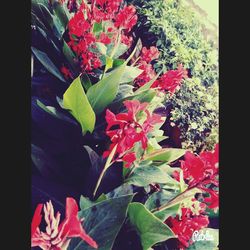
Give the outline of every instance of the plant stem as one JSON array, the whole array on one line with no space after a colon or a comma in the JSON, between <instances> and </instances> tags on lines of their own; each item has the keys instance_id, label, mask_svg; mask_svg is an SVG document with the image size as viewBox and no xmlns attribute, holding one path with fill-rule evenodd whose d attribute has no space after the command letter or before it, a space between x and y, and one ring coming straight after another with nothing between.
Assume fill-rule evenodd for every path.
<instances>
[{"instance_id":1,"label":"plant stem","mask_svg":"<svg viewBox=\"0 0 250 250\"><path fill-rule=\"evenodd\" d=\"M155 208L151 210L152 213L157 211L161 211L178 204L187 199L192 197L195 193L202 191L196 187L194 187L192 188L187 190L180 194L176 197L168 202L167 204L163 204L162 206Z\"/></svg>"},{"instance_id":2,"label":"plant stem","mask_svg":"<svg viewBox=\"0 0 250 250\"><path fill-rule=\"evenodd\" d=\"M109 156L101 173L99 177L93 193L93 197L95 197L97 191L103 177L106 171L113 163L114 162L111 162L115 154L117 147L117 143L112 150Z\"/></svg>"}]
</instances>

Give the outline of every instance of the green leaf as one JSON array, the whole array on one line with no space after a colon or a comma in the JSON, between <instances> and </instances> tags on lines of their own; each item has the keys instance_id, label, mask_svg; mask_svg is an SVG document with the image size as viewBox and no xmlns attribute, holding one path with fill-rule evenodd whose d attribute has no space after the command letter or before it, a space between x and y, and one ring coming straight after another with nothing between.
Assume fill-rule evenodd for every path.
<instances>
[{"instance_id":1,"label":"green leaf","mask_svg":"<svg viewBox=\"0 0 250 250\"><path fill-rule=\"evenodd\" d=\"M136 167L130 176L126 181L127 183L135 185L144 187L152 183L171 183L175 184L174 179L172 178L158 167L154 166L148 166L144 165L142 166Z\"/></svg>"},{"instance_id":2,"label":"green leaf","mask_svg":"<svg viewBox=\"0 0 250 250\"><path fill-rule=\"evenodd\" d=\"M113 66L114 68L119 66L123 64L125 61L124 59L114 59L113 62Z\"/></svg>"},{"instance_id":3,"label":"green leaf","mask_svg":"<svg viewBox=\"0 0 250 250\"><path fill-rule=\"evenodd\" d=\"M76 65L74 61L75 56L76 57L74 53L65 41L63 39L63 53L65 56L70 65L75 72L76 70Z\"/></svg>"},{"instance_id":4,"label":"green leaf","mask_svg":"<svg viewBox=\"0 0 250 250\"><path fill-rule=\"evenodd\" d=\"M92 86L91 80L90 79L88 75L86 74L82 74L81 77L81 81L82 85L86 91Z\"/></svg>"},{"instance_id":5,"label":"green leaf","mask_svg":"<svg viewBox=\"0 0 250 250\"><path fill-rule=\"evenodd\" d=\"M196 241L186 249L189 250L216 250L220 248L218 248L219 242L219 230L217 229L209 228L205 228L201 230L200 229L199 233L203 233L205 235L209 235L209 238L212 240L204 240Z\"/></svg>"},{"instance_id":6,"label":"green leaf","mask_svg":"<svg viewBox=\"0 0 250 250\"><path fill-rule=\"evenodd\" d=\"M69 110L70 112L80 124L81 125L83 134L84 134L88 131L93 132L95 124L95 120L96 120L95 114L90 105L87 97L81 84L80 77L80 76L74 80L66 91L63 96L63 104L64 108Z\"/></svg>"},{"instance_id":7,"label":"green leaf","mask_svg":"<svg viewBox=\"0 0 250 250\"><path fill-rule=\"evenodd\" d=\"M99 22L101 23L96 22L93 27L93 31L96 35L97 34L101 32L103 28L102 27L102 22Z\"/></svg>"},{"instance_id":8,"label":"green leaf","mask_svg":"<svg viewBox=\"0 0 250 250\"><path fill-rule=\"evenodd\" d=\"M69 21L69 19L65 11L66 11L68 10L64 9L62 4L57 1L53 0L51 0L51 1L53 8L54 11L64 28L65 29Z\"/></svg>"},{"instance_id":9,"label":"green leaf","mask_svg":"<svg viewBox=\"0 0 250 250\"><path fill-rule=\"evenodd\" d=\"M106 60L105 65L106 63L105 71L109 70L110 69L113 67L113 59L107 56L106 55ZM107 73L106 75L108 75Z\"/></svg>"},{"instance_id":10,"label":"green leaf","mask_svg":"<svg viewBox=\"0 0 250 250\"><path fill-rule=\"evenodd\" d=\"M106 55L107 51L107 47L105 46L106 45L100 42L96 42L95 44L97 48L98 52L100 52L102 55Z\"/></svg>"},{"instance_id":11,"label":"green leaf","mask_svg":"<svg viewBox=\"0 0 250 250\"><path fill-rule=\"evenodd\" d=\"M111 250L114 243L115 239L123 224L125 220L129 203L132 201L133 195L126 195L115 198L108 199L98 203L93 206L83 210L79 211L79 217L84 219L83 226L87 233L97 242L98 246L98 250ZM68 250L91 250L94 249L84 242L76 238L71 240Z\"/></svg>"},{"instance_id":12,"label":"green leaf","mask_svg":"<svg viewBox=\"0 0 250 250\"><path fill-rule=\"evenodd\" d=\"M122 76L120 83L126 83L134 81L134 79L138 77L143 71L141 69L134 67L130 66L126 66L124 73Z\"/></svg>"},{"instance_id":13,"label":"green leaf","mask_svg":"<svg viewBox=\"0 0 250 250\"><path fill-rule=\"evenodd\" d=\"M140 237L143 250L147 250L157 243L162 242L175 237L174 234L171 229L154 215L142 204L137 202L134 202L129 205L129 208L128 213L131 224L134 226Z\"/></svg>"},{"instance_id":14,"label":"green leaf","mask_svg":"<svg viewBox=\"0 0 250 250\"><path fill-rule=\"evenodd\" d=\"M97 204L98 203L103 201L107 199L107 198L105 194L101 194L103 195L100 195L96 201L92 201L87 197L85 197L81 195L80 198L80 209L83 210L87 209Z\"/></svg>"},{"instance_id":15,"label":"green leaf","mask_svg":"<svg viewBox=\"0 0 250 250\"><path fill-rule=\"evenodd\" d=\"M159 161L165 162L166 163L170 163L176 160L181 157L185 154L186 150L182 149L174 148L166 148L162 149L156 150L155 151L147 155L145 155L144 160Z\"/></svg>"},{"instance_id":16,"label":"green leaf","mask_svg":"<svg viewBox=\"0 0 250 250\"><path fill-rule=\"evenodd\" d=\"M31 47L31 49L34 54L44 67L52 74L62 81L65 82L65 80L61 73L58 69L50 59L47 55L47 54L33 47Z\"/></svg>"},{"instance_id":17,"label":"green leaf","mask_svg":"<svg viewBox=\"0 0 250 250\"><path fill-rule=\"evenodd\" d=\"M145 204L145 207L149 209L150 210L152 210L163 205L167 203L176 197L180 192L179 190L166 190L162 189L161 191L156 192L151 195L150 195ZM181 205L177 204L169 208L167 208L161 211L157 211L153 214L161 220L164 221L170 216L173 216L178 213L179 207Z\"/></svg>"},{"instance_id":18,"label":"green leaf","mask_svg":"<svg viewBox=\"0 0 250 250\"><path fill-rule=\"evenodd\" d=\"M104 78L94 85L89 88L87 92L87 96L91 105L94 110L96 114L100 114L115 98L117 94L120 80L125 69L126 64L123 64L116 69L112 71L112 73L108 76Z\"/></svg>"}]
</instances>

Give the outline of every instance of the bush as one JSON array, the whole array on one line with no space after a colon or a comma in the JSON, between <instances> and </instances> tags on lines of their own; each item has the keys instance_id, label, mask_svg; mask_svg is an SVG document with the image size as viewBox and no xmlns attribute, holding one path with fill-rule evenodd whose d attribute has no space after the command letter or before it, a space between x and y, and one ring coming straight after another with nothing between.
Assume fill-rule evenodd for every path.
<instances>
[{"instance_id":1,"label":"bush","mask_svg":"<svg viewBox=\"0 0 250 250\"><path fill-rule=\"evenodd\" d=\"M182 1L175 1L151 0L149 1L135 0L130 1L135 5L139 14L138 31L137 33L146 47L148 42L155 44L161 53L158 61L154 66L157 72L160 68L171 69L176 68L179 63L183 63L184 67L189 70L189 76L193 78L193 81L185 81L179 92L174 99L171 100L173 109L173 122L177 124L181 130L181 136L183 140L182 146L196 150L203 147L209 148L215 139L208 141L210 137L217 138L216 131L214 135L208 136L213 127L218 125L218 105L216 105L214 99L218 99L218 91L212 89L218 89L218 52L212 41L207 41L202 33L202 25L198 18L192 10L186 8ZM191 123L195 128L192 128Z\"/></svg>"}]
</instances>

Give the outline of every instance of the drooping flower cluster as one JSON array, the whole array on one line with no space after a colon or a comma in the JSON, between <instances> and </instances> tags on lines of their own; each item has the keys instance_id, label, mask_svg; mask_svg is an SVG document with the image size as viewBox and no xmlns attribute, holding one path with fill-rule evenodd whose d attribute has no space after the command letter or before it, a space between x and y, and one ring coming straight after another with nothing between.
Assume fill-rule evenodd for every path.
<instances>
[{"instance_id":1,"label":"drooping flower cluster","mask_svg":"<svg viewBox=\"0 0 250 250\"><path fill-rule=\"evenodd\" d=\"M144 71L136 78L136 83L138 86L142 86L151 80L156 76L156 73L152 65L152 61L159 58L159 54L160 54L157 48L153 46L152 46L148 49L145 47L143 47L141 52L140 59L137 63L138 68ZM170 70L166 72L157 79L151 86L151 88L156 88L162 91L166 91L172 94L177 90L181 83L183 79L187 78L188 77L187 73L187 69L186 71L180 63L177 70Z\"/></svg>"},{"instance_id":2,"label":"drooping flower cluster","mask_svg":"<svg viewBox=\"0 0 250 250\"><path fill-rule=\"evenodd\" d=\"M83 71L89 72L102 66L102 63L100 59L101 54L96 49L95 42L100 42L107 45L112 43L114 47L116 43L120 42L130 46L133 39L129 35L130 31L137 22L136 10L134 6L125 6L122 10L120 7L122 0L94 0L89 4L87 4L83 1L74 15L69 21L68 26L70 40L68 43L77 56L80 64ZM118 36L122 37L119 41Z\"/></svg>"},{"instance_id":3,"label":"drooping flower cluster","mask_svg":"<svg viewBox=\"0 0 250 250\"><path fill-rule=\"evenodd\" d=\"M66 206L65 219L59 224L61 215L58 211L55 217L54 213L54 209L51 201L48 202L43 206L43 204L38 204L33 217L31 225L31 246L35 247L37 246L44 250L66 250L69 244L71 239L75 237L79 237L87 243L94 248L98 248L97 244L85 231L82 226L82 221L78 217L78 207L76 201L72 198L66 198ZM42 219L41 212L43 207L44 212L44 219L47 225L46 228L46 232L42 232L39 227Z\"/></svg>"},{"instance_id":4,"label":"drooping flower cluster","mask_svg":"<svg viewBox=\"0 0 250 250\"><path fill-rule=\"evenodd\" d=\"M178 89L181 84L182 80L188 77L187 72L188 71L183 68L182 64L180 64L177 69L178 70L170 70L165 73L158 79L153 83L152 88L158 88L158 89L170 92L172 94Z\"/></svg>"},{"instance_id":5,"label":"drooping flower cluster","mask_svg":"<svg viewBox=\"0 0 250 250\"><path fill-rule=\"evenodd\" d=\"M189 203L189 205L185 204L185 207L182 208L182 216L177 215L176 218L170 217L166 222L177 236L181 246L180 245L181 249L186 249L192 242L191 238L194 231L198 231L203 228L207 226L209 222L208 218L205 214L205 210L208 208L213 209L218 209L218 177L219 151L219 145L217 144L213 152L208 152L208 151L200 153L200 155L196 155L190 152L186 152L185 156L185 160L181 161L181 168L183 172L183 177L188 186L188 190L189 189L196 187L200 189L205 192L205 194L210 196L205 198L201 198L198 200L194 198ZM178 171L174 171L174 177L179 181L180 179L180 175Z\"/></svg>"},{"instance_id":6,"label":"drooping flower cluster","mask_svg":"<svg viewBox=\"0 0 250 250\"><path fill-rule=\"evenodd\" d=\"M105 151L103 156L107 157L115 146L117 145L115 157L115 161L122 161L126 162L125 167L130 167L132 163L136 160L136 155L133 149L136 142L141 142L142 149L146 149L148 141L147 134L152 131L155 124L162 122L161 116L156 114L151 114L147 108L148 103L141 103L135 99L131 101L124 101L124 104L127 109L127 113L120 113L116 115L108 109L106 111L106 120L108 124L106 131L106 133L110 138L112 142L108 151ZM146 117L141 122L140 116L142 112Z\"/></svg>"},{"instance_id":7,"label":"drooping flower cluster","mask_svg":"<svg viewBox=\"0 0 250 250\"><path fill-rule=\"evenodd\" d=\"M179 246L180 250L185 249L191 244L192 244L192 236L194 232L194 231L198 231L208 226L209 222L208 216L204 215L204 207L201 207L199 215L194 214L189 208L182 208L181 211L181 216L177 215L175 218L171 217L168 218L166 222L171 228L172 230L178 238L179 242Z\"/></svg>"}]
</instances>

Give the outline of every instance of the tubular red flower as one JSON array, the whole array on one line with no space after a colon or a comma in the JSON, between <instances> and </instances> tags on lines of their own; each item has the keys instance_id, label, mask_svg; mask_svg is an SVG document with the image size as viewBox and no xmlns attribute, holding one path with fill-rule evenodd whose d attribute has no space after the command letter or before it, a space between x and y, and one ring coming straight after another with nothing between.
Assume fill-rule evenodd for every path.
<instances>
[{"instance_id":1,"label":"tubular red flower","mask_svg":"<svg viewBox=\"0 0 250 250\"><path fill-rule=\"evenodd\" d=\"M61 71L66 79L73 78L73 77L69 69L64 66L62 66L61 69Z\"/></svg>"},{"instance_id":2,"label":"tubular red flower","mask_svg":"<svg viewBox=\"0 0 250 250\"><path fill-rule=\"evenodd\" d=\"M197 216L193 214L191 210L187 208L182 208L182 216L180 217L177 215L174 219L173 217L169 217L166 222L167 226L168 224L172 230L178 238L180 244L179 245L180 249L186 249L191 243L192 245L192 241L191 239L194 231L198 231L203 228L207 227L209 223L208 216L201 214Z\"/></svg>"},{"instance_id":3,"label":"tubular red flower","mask_svg":"<svg viewBox=\"0 0 250 250\"><path fill-rule=\"evenodd\" d=\"M86 233L82 226L82 221L78 217L78 207L76 201L72 198L66 198L66 207L65 218L59 226L60 217L60 213L58 211L55 218L54 213L54 209L51 201L47 202L44 206L44 218L47 225L46 232L40 232L39 226L41 219L38 215L41 213L42 204L39 204L36 210L32 221L32 228L34 229L36 225L36 231L32 234L31 243L32 247L38 246L44 250L66 250L66 249L70 242L71 238L75 237L79 237L90 245L94 248L98 247L97 243Z\"/></svg>"},{"instance_id":4,"label":"tubular red flower","mask_svg":"<svg viewBox=\"0 0 250 250\"><path fill-rule=\"evenodd\" d=\"M136 26L137 20L138 18L136 14L136 10L134 6L132 5L128 6L127 6L121 10L119 12L116 17L115 22L115 27L123 29L130 31L133 27L135 24Z\"/></svg>"},{"instance_id":5,"label":"tubular red flower","mask_svg":"<svg viewBox=\"0 0 250 250\"><path fill-rule=\"evenodd\" d=\"M150 63L152 61L156 59L158 59L160 54L158 50L155 46L152 46L148 49L145 47L142 48L141 55L141 60L147 62L145 63Z\"/></svg>"},{"instance_id":6,"label":"tubular red flower","mask_svg":"<svg viewBox=\"0 0 250 250\"><path fill-rule=\"evenodd\" d=\"M168 71L161 76L159 80L155 81L153 85L152 84L152 88L156 88L156 87L162 90L170 92L172 95L175 91L180 85L183 79L187 78L188 77L187 72L180 63L177 70L172 70Z\"/></svg>"},{"instance_id":7,"label":"tubular red flower","mask_svg":"<svg viewBox=\"0 0 250 250\"><path fill-rule=\"evenodd\" d=\"M116 154L116 160L120 160L122 159L127 162L126 167L129 167L136 158L134 152L131 152L136 142L141 142L142 148L146 150L148 141L147 135L152 129L155 124L162 122L161 116L155 114L151 114L147 109L148 103L141 103L135 99L131 101L124 101L124 104L127 109L127 113L122 113L115 115L110 110L106 109L106 118L107 124L106 134L109 136L112 143L110 146L109 150L104 152L103 157L107 157L112 150L115 145L117 145ZM144 112L147 116L147 118L141 125L138 120L138 116L139 112Z\"/></svg>"},{"instance_id":8,"label":"tubular red flower","mask_svg":"<svg viewBox=\"0 0 250 250\"><path fill-rule=\"evenodd\" d=\"M31 236L33 236L39 226L41 222L42 217L41 215L41 211L43 206L42 204L38 204L35 211L32 221L31 226Z\"/></svg>"}]
</instances>

